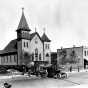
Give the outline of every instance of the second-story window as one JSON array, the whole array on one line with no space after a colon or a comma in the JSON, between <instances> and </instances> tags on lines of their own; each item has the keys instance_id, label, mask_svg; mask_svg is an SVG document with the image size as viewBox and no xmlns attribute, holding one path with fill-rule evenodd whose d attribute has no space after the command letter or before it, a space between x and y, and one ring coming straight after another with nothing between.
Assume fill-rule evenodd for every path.
<instances>
[{"instance_id":1,"label":"second-story window","mask_svg":"<svg viewBox=\"0 0 88 88\"><path fill-rule=\"evenodd\" d=\"M45 49L49 49L49 44L46 44L45 47Z\"/></svg>"},{"instance_id":2,"label":"second-story window","mask_svg":"<svg viewBox=\"0 0 88 88\"><path fill-rule=\"evenodd\" d=\"M28 47L28 41L27 43L27 49Z\"/></svg>"},{"instance_id":3,"label":"second-story window","mask_svg":"<svg viewBox=\"0 0 88 88\"><path fill-rule=\"evenodd\" d=\"M24 48L25 46L25 41L24 43Z\"/></svg>"},{"instance_id":4,"label":"second-story window","mask_svg":"<svg viewBox=\"0 0 88 88\"><path fill-rule=\"evenodd\" d=\"M84 55L86 56L86 51L84 51Z\"/></svg>"},{"instance_id":5,"label":"second-story window","mask_svg":"<svg viewBox=\"0 0 88 88\"><path fill-rule=\"evenodd\" d=\"M45 49L47 49L47 43L45 46Z\"/></svg>"},{"instance_id":6,"label":"second-story window","mask_svg":"<svg viewBox=\"0 0 88 88\"><path fill-rule=\"evenodd\" d=\"M39 60L41 60L41 54L39 54Z\"/></svg>"},{"instance_id":7,"label":"second-story window","mask_svg":"<svg viewBox=\"0 0 88 88\"><path fill-rule=\"evenodd\" d=\"M49 48L49 43L48 45L48 50Z\"/></svg>"}]
</instances>

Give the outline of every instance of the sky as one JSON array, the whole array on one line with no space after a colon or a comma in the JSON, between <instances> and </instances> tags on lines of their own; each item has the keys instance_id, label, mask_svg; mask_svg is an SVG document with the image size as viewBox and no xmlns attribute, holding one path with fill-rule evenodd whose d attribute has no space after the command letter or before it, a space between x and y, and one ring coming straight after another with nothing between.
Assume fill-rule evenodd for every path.
<instances>
[{"instance_id":1,"label":"sky","mask_svg":"<svg viewBox=\"0 0 88 88\"><path fill-rule=\"evenodd\" d=\"M58 48L65 47L72 47L73 45L78 46L88 46L88 0L0 0L0 50L2 50L9 42L17 37L16 32L20 20L22 13L22 9L20 8L24 7L24 13L28 23L29 27L32 31L33 33L35 30L35 26L37 30L37 33L38 31L41 37L43 33L43 29L44 27L46 28L45 32L50 39L51 41L51 51L57 51Z\"/></svg>"}]
</instances>

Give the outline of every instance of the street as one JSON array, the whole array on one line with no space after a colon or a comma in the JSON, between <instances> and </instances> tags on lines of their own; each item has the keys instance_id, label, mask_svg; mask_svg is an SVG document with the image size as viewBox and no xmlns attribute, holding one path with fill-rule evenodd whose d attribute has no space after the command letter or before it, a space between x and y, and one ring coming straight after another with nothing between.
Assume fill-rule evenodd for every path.
<instances>
[{"instance_id":1,"label":"street","mask_svg":"<svg viewBox=\"0 0 88 88\"><path fill-rule=\"evenodd\" d=\"M12 88L66 88L70 87L68 88L73 87L73 88L77 86L87 85L88 83L88 72L79 72L77 73L69 73L69 75L67 79L61 79L47 78L30 78L32 79L28 78L22 78L18 79L20 78L14 78L8 79L4 80L6 79L0 81L1 84L1 86L4 81L8 81L11 85L12 83Z\"/></svg>"}]
</instances>

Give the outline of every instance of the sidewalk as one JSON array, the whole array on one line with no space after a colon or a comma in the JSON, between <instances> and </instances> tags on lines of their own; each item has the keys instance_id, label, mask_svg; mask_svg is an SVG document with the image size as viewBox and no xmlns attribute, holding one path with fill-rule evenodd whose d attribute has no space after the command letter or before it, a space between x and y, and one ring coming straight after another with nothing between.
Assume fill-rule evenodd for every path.
<instances>
[{"instance_id":1,"label":"sidewalk","mask_svg":"<svg viewBox=\"0 0 88 88\"><path fill-rule=\"evenodd\" d=\"M80 70L79 71L79 72L77 71L79 70L74 71L70 72L65 72L68 73L76 73L83 72L88 72L88 69L82 69Z\"/></svg>"},{"instance_id":2,"label":"sidewalk","mask_svg":"<svg viewBox=\"0 0 88 88\"><path fill-rule=\"evenodd\" d=\"M68 87L63 87L66 88L88 88L88 85L87 84L83 84L83 85L72 86Z\"/></svg>"}]
</instances>

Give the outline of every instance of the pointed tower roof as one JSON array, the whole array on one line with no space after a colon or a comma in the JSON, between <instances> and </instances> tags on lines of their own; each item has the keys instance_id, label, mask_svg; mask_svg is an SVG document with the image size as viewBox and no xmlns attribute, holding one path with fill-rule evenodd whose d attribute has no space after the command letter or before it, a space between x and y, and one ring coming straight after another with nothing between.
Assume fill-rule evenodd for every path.
<instances>
[{"instance_id":1,"label":"pointed tower roof","mask_svg":"<svg viewBox=\"0 0 88 88\"><path fill-rule=\"evenodd\" d=\"M20 30L30 31L32 30L30 30L25 17L24 12L24 8L22 8L22 15L18 26L17 31Z\"/></svg>"},{"instance_id":2,"label":"pointed tower roof","mask_svg":"<svg viewBox=\"0 0 88 88\"><path fill-rule=\"evenodd\" d=\"M51 41L44 32L41 38L43 42L51 42Z\"/></svg>"},{"instance_id":3,"label":"pointed tower roof","mask_svg":"<svg viewBox=\"0 0 88 88\"><path fill-rule=\"evenodd\" d=\"M44 32L41 38L42 41L45 42L51 42L51 41L47 36L45 33L45 29L46 30L44 26L43 30Z\"/></svg>"}]
</instances>

